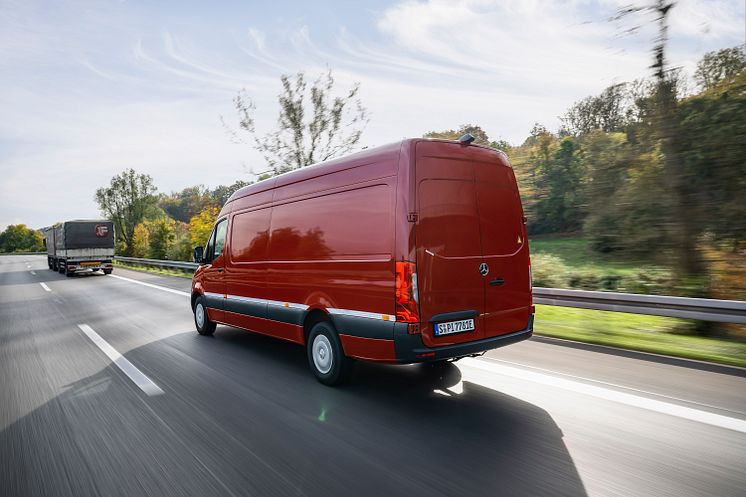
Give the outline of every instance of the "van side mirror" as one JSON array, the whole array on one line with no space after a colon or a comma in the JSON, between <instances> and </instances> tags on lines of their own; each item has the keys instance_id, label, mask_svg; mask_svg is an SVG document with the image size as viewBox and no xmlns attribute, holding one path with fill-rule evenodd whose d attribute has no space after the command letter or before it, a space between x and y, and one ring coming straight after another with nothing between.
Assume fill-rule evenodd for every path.
<instances>
[{"instance_id":1,"label":"van side mirror","mask_svg":"<svg viewBox=\"0 0 746 497\"><path fill-rule=\"evenodd\" d=\"M203 250L204 250L202 246L198 246L194 248L194 262L201 264L203 263L203 257L204 253Z\"/></svg>"}]
</instances>

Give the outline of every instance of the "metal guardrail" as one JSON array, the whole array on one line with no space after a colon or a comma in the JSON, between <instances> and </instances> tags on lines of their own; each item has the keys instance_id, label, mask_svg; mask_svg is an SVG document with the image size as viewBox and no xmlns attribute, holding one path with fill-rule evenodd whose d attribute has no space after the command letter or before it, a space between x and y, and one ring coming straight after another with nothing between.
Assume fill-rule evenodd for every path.
<instances>
[{"instance_id":1,"label":"metal guardrail","mask_svg":"<svg viewBox=\"0 0 746 497\"><path fill-rule=\"evenodd\" d=\"M746 324L746 301L723 300L609 292L533 287L533 302L539 304L650 315L742 324ZM115 256L114 260L122 262L188 271L192 271L198 267L198 263Z\"/></svg>"},{"instance_id":2,"label":"metal guardrail","mask_svg":"<svg viewBox=\"0 0 746 497\"><path fill-rule=\"evenodd\" d=\"M550 305L589 309L702 320L709 321L746 324L746 301L723 300L666 296L578 290L534 287L533 292L533 299L536 304Z\"/></svg>"},{"instance_id":3,"label":"metal guardrail","mask_svg":"<svg viewBox=\"0 0 746 497\"><path fill-rule=\"evenodd\" d=\"M128 263L136 264L159 267L169 269L194 270L200 265L193 262L176 261L152 259L128 257L115 256L113 260Z\"/></svg>"}]
</instances>

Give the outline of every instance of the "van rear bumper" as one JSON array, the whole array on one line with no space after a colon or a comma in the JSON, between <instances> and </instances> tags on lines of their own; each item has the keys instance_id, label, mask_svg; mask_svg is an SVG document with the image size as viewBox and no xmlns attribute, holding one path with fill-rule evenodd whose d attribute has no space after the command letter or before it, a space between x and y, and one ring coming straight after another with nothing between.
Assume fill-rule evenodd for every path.
<instances>
[{"instance_id":1,"label":"van rear bumper","mask_svg":"<svg viewBox=\"0 0 746 497\"><path fill-rule=\"evenodd\" d=\"M530 315L528 325L525 329L515 332L484 339L457 344L432 348L425 346L420 334L408 334L406 326L401 327L397 326L394 330L394 341L396 362L403 363L427 362L458 358L482 353L489 350L526 340L532 336L534 316Z\"/></svg>"}]
</instances>

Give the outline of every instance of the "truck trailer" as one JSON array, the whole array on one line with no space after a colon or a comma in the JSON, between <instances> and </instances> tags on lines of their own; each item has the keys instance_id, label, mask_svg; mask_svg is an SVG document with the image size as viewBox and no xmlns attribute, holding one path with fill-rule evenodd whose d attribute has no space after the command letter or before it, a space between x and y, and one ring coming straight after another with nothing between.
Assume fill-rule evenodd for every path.
<instances>
[{"instance_id":1,"label":"truck trailer","mask_svg":"<svg viewBox=\"0 0 746 497\"><path fill-rule=\"evenodd\" d=\"M47 252L49 269L57 271L70 277L79 271L88 270L96 271L101 270L106 274L112 274L115 242L113 222L105 220L73 220L55 224L41 230L45 237L44 241Z\"/></svg>"}]
</instances>

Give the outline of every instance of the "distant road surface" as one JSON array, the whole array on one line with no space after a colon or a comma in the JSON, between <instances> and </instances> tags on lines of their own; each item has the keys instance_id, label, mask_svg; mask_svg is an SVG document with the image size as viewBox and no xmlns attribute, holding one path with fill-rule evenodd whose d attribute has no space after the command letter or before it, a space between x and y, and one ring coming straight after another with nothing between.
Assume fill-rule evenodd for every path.
<instances>
[{"instance_id":1,"label":"distant road surface","mask_svg":"<svg viewBox=\"0 0 746 497\"><path fill-rule=\"evenodd\" d=\"M533 340L493 351L481 358L463 360L440 370L425 366L358 365L350 383L335 389L319 385L308 370L303 347L220 325L214 337L201 337L195 332L188 298L189 280L115 269L114 275L91 274L68 278L47 269L44 256L1 256L0 261L0 496L409 496L746 496L746 378L741 374L726 374L603 353Z\"/></svg>"}]
</instances>

